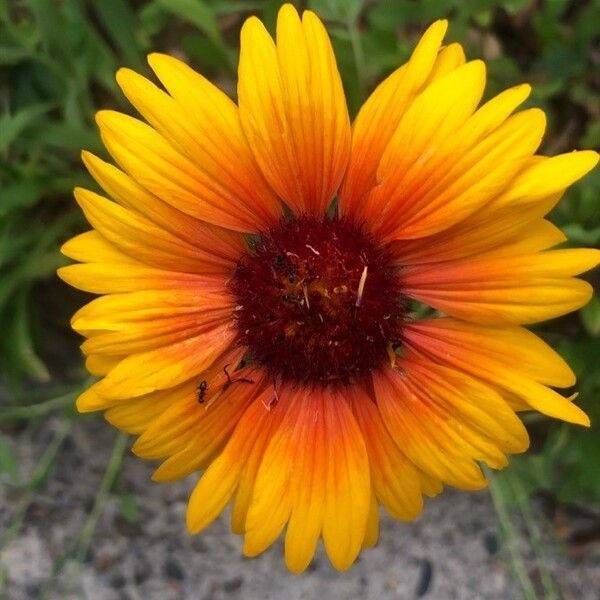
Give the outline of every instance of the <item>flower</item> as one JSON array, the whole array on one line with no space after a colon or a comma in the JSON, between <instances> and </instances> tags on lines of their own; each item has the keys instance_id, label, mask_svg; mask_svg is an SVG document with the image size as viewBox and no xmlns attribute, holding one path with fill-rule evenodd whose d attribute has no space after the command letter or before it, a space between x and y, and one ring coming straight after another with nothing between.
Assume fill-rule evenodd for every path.
<instances>
[{"instance_id":1,"label":"flower","mask_svg":"<svg viewBox=\"0 0 600 600\"><path fill-rule=\"evenodd\" d=\"M112 200L79 187L74 194L93 229L65 243L63 253L81 263L60 268L60 276L76 288L101 295L74 314L72 327L87 338L82 346L89 371L101 378L76 401L80 412L103 410L109 423L138 436L132 451L145 459L164 459L152 478L164 482L204 470L188 501L187 524L192 533L204 529L232 502L232 530L244 535L244 554L254 557L271 545L285 528L285 561L295 573L307 568L320 538L334 567L348 569L362 549L377 542L379 504L397 519L411 520L422 511L423 495L435 496L445 484L472 491L486 486L480 462L498 470L507 464L507 454L525 452L529 437L516 412L531 409L575 424L590 425L583 411L553 389L573 386L574 374L557 353L522 326L558 316L582 307L593 293L589 284L573 277L599 264L598 249L548 249L564 241L564 235L545 218L567 187L593 168L599 155L587 150L548 158L535 154L544 133L545 114L536 107L515 112L531 91L526 84L509 89L480 106L486 77L482 61L466 61L460 44L441 45L448 23L439 20L425 32L408 62L375 88L351 127L340 77L327 33L315 14L284 5L278 15L276 44L256 17L246 20L241 33L238 105L184 63L166 55L150 54L148 62L166 91L126 68L116 74L123 92L148 123L106 109L97 114L102 139L120 169L84 151L85 166ZM418 319L410 309L415 300L445 314Z\"/></svg>"}]
</instances>

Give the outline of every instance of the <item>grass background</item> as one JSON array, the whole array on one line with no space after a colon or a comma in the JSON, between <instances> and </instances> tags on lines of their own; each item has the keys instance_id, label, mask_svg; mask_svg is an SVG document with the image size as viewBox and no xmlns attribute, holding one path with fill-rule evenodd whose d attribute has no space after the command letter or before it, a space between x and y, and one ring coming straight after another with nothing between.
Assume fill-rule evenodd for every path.
<instances>
[{"instance_id":1,"label":"grass background","mask_svg":"<svg viewBox=\"0 0 600 600\"><path fill-rule=\"evenodd\" d=\"M52 470L53 458L76 414L72 401L87 380L77 348L79 341L68 327L69 316L89 298L57 281L55 269L66 262L57 251L62 241L87 228L70 194L75 185L95 187L79 161L82 147L106 157L94 124L94 111L109 107L131 112L115 83L114 72L123 65L149 75L144 54L156 50L181 56L234 96L239 30L245 16L257 13L272 31L281 0L0 0L0 483L17 489L22 498L10 529L0 540L0 548L19 530L32 496ZM600 146L600 2L593 0L312 0L295 4L316 10L327 23L336 51L352 115L376 83L407 59L420 33L431 21L444 16L451 20L447 41L461 41L470 58L483 57L488 65L487 97L517 83L530 82L535 88L528 103L546 110L549 124L542 151L549 154ZM600 508L600 301L597 297L581 311L535 328L571 363L578 375L579 402L591 415L594 425L589 431L530 415L526 418L533 442L529 455L513 459L511 470L492 478L492 495L498 512L499 526L507 536L521 535L512 524L516 512L531 524L531 499L544 497L556 513L566 506ZM568 234L572 246L600 246L600 172L599 168L567 193L552 218ZM49 443L33 477L21 473L11 445L11 432L35 424L53 414L61 415L64 426ZM121 437L99 493L98 511L118 476L119 459L126 447ZM89 521L73 551L80 554L92 537L95 521ZM529 577L521 572L519 554L509 553L509 559L527 594ZM135 508L124 494L123 511L135 520ZM585 540L595 533L567 532Z\"/></svg>"}]
</instances>

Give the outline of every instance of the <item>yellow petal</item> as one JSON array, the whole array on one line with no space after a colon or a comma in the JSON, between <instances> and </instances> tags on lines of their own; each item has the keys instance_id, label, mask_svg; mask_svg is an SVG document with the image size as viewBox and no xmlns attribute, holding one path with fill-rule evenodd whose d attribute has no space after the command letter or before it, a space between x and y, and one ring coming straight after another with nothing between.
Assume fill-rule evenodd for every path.
<instances>
[{"instance_id":1,"label":"yellow petal","mask_svg":"<svg viewBox=\"0 0 600 600\"><path fill-rule=\"evenodd\" d=\"M408 107L426 83L438 58L438 52L448 25L447 21L441 19L430 26L419 41L408 63L398 69L378 86L361 108L352 126L352 145L350 161L340 195L340 210L346 214L358 214L363 198L376 183L376 172L384 151Z\"/></svg>"},{"instance_id":2,"label":"yellow petal","mask_svg":"<svg viewBox=\"0 0 600 600\"><path fill-rule=\"evenodd\" d=\"M89 263L99 263L120 265L125 264L141 267L144 265L133 258L126 255L111 244L96 231L92 230L78 235L63 244L61 248L61 253L68 257L78 261Z\"/></svg>"},{"instance_id":3,"label":"yellow petal","mask_svg":"<svg viewBox=\"0 0 600 600\"><path fill-rule=\"evenodd\" d=\"M388 432L382 419L376 404L360 389L350 388L347 393L351 401L352 409L364 438L370 463L372 486L377 499L394 518L406 521L414 519L421 513L423 506L420 478L417 468L402 452L402 448L398 446Z\"/></svg>"},{"instance_id":4,"label":"yellow petal","mask_svg":"<svg viewBox=\"0 0 600 600\"><path fill-rule=\"evenodd\" d=\"M144 290L177 289L195 289L214 290L222 285L223 279L219 277L212 279L203 276L163 270L145 266L141 263L135 264L128 264L110 261L106 263L91 262L87 264L79 264L71 265L58 269L57 273L59 277L74 287L88 292L100 294L123 293Z\"/></svg>"},{"instance_id":5,"label":"yellow petal","mask_svg":"<svg viewBox=\"0 0 600 600\"><path fill-rule=\"evenodd\" d=\"M299 433L299 442L305 446L299 454L294 466L294 475L291 481L292 507L285 537L285 559L287 568L294 573L301 573L307 568L315 553L322 529L326 490L327 464L323 399L317 392L311 392L304 398L302 409L303 428Z\"/></svg>"},{"instance_id":6,"label":"yellow petal","mask_svg":"<svg viewBox=\"0 0 600 600\"><path fill-rule=\"evenodd\" d=\"M318 18L311 11L305 11L301 21L293 5L285 4L279 12L277 23L277 45L273 41L260 21L255 18L248 19L242 27L238 92L240 117L244 132L265 177L276 192L295 212L321 215L332 200L341 180L348 160L350 144L350 124L342 85L328 35Z\"/></svg>"},{"instance_id":7,"label":"yellow petal","mask_svg":"<svg viewBox=\"0 0 600 600\"><path fill-rule=\"evenodd\" d=\"M118 168L88 152L83 151L82 160L92 176L105 191L120 205L136 212L187 243L226 258L236 260L244 246L243 235L203 222L179 210L159 199Z\"/></svg>"},{"instance_id":8,"label":"yellow petal","mask_svg":"<svg viewBox=\"0 0 600 600\"><path fill-rule=\"evenodd\" d=\"M235 262L208 251L203 251L187 243L165 230L155 225L140 215L126 209L88 190L75 188L75 197L90 224L106 239L126 254L148 265L171 270L193 273L219 272L227 274L234 268Z\"/></svg>"},{"instance_id":9,"label":"yellow petal","mask_svg":"<svg viewBox=\"0 0 600 600\"><path fill-rule=\"evenodd\" d=\"M575 151L570 153L555 156L550 158L538 157L531 161L529 167L520 173L508 190L495 200L495 205L509 206L534 203L548 196L562 191L584 176L598 164L599 156L597 152L591 151Z\"/></svg>"},{"instance_id":10,"label":"yellow petal","mask_svg":"<svg viewBox=\"0 0 600 600\"><path fill-rule=\"evenodd\" d=\"M237 487L243 470L249 456L255 453L257 444L263 447L265 432L269 427L270 415L261 401L266 396L266 392L261 397L256 399L245 411L221 454L213 461L196 485L189 499L186 519L187 527L191 533L198 533L212 523L221 513L231 498Z\"/></svg>"},{"instance_id":11,"label":"yellow petal","mask_svg":"<svg viewBox=\"0 0 600 600\"><path fill-rule=\"evenodd\" d=\"M570 249L551 251L529 255L513 255L507 252L480 258L470 258L459 261L411 267L403 274L403 283L407 294L451 315L462 319L483 323L503 322L514 323L532 323L565 314L583 306L591 296L591 287L587 282L569 278L600 264L600 251L592 249Z\"/></svg>"},{"instance_id":12,"label":"yellow petal","mask_svg":"<svg viewBox=\"0 0 600 600\"><path fill-rule=\"evenodd\" d=\"M128 69L121 69L117 74L117 81L128 99L147 120L170 143L208 176L227 189L226 198L236 198L236 204L229 209L243 216L244 221L251 223L254 230L264 230L276 221L280 212L279 203L254 164L247 144L242 133L235 104L223 93L216 89L207 89L213 85L198 75L194 78L190 69L178 61L162 55L150 55L149 62L168 81L181 85L182 80L191 85L187 90L187 98L195 98L194 107L190 112L189 100L183 106L145 78Z\"/></svg>"},{"instance_id":13,"label":"yellow petal","mask_svg":"<svg viewBox=\"0 0 600 600\"><path fill-rule=\"evenodd\" d=\"M109 408L104 414L105 419L114 426L130 434L138 435L142 433L174 403L178 397L177 391L173 389L169 389L153 393Z\"/></svg>"},{"instance_id":14,"label":"yellow petal","mask_svg":"<svg viewBox=\"0 0 600 600\"><path fill-rule=\"evenodd\" d=\"M323 522L323 539L326 552L334 567L339 570L348 569L356 558L364 542L370 509L371 494L370 471L366 447L359 427L348 406L341 395L333 395L324 404L324 419L327 435L327 481L325 507Z\"/></svg>"},{"instance_id":15,"label":"yellow petal","mask_svg":"<svg viewBox=\"0 0 600 600\"><path fill-rule=\"evenodd\" d=\"M433 234L461 221L488 203L513 182L515 176L526 164L540 144L545 126L545 117L542 111L534 108L512 116L490 133L482 133L480 139L463 147L464 139L474 131L483 132L489 127L487 120L477 126L469 120L449 140L429 141L433 149L424 155L399 178L392 178L374 193L373 203L385 201L386 211L379 217L382 224L377 230L390 239L422 237Z\"/></svg>"},{"instance_id":16,"label":"yellow petal","mask_svg":"<svg viewBox=\"0 0 600 600\"><path fill-rule=\"evenodd\" d=\"M442 48L439 52L428 79L427 84L428 85L464 64L466 60L463 48L459 43L454 43Z\"/></svg>"},{"instance_id":17,"label":"yellow petal","mask_svg":"<svg viewBox=\"0 0 600 600\"><path fill-rule=\"evenodd\" d=\"M589 419L582 410L571 402L546 386L568 387L574 384L574 374L559 356L531 333L521 328L511 327L489 327L467 323L449 318L425 320L406 326L404 334L408 345L439 363L449 365L521 398L531 407L547 415L578 424L589 426Z\"/></svg>"},{"instance_id":18,"label":"yellow petal","mask_svg":"<svg viewBox=\"0 0 600 600\"><path fill-rule=\"evenodd\" d=\"M177 342L171 345L129 356L121 362L98 384L97 392L108 399L114 398L137 397L156 390L172 387L200 373L211 365L217 357L232 344L235 333L229 325L224 325L192 338Z\"/></svg>"},{"instance_id":19,"label":"yellow petal","mask_svg":"<svg viewBox=\"0 0 600 600\"><path fill-rule=\"evenodd\" d=\"M432 401L428 400L427 389L421 390L409 384L410 374L401 375L390 368L375 374L373 378L375 394L378 406L389 433L411 461L427 474L462 489L474 490L483 488L487 483L473 455L443 418L437 415Z\"/></svg>"},{"instance_id":20,"label":"yellow petal","mask_svg":"<svg viewBox=\"0 0 600 600\"><path fill-rule=\"evenodd\" d=\"M122 168L145 189L179 210L195 218L236 231L245 232L255 231L256 220L250 218L242 208L241 200L233 195L226 187L203 170L194 165L189 159L179 152L162 136L150 126L136 119L114 111L103 110L96 113L96 120L99 125L102 139L107 149Z\"/></svg>"},{"instance_id":21,"label":"yellow petal","mask_svg":"<svg viewBox=\"0 0 600 600\"><path fill-rule=\"evenodd\" d=\"M148 456L149 448L155 454L160 451L169 457L156 469L152 476L153 481L165 482L180 479L200 469L206 469L216 458L227 444L238 423L247 410L264 389L263 380L255 370L247 369L239 376L248 376L253 382L242 385L233 383L214 400L203 406L199 405L196 393L190 401L195 417L188 421L183 430L178 420L177 414L173 414L173 434L169 430L168 425L159 418L143 435L134 446L134 451L143 456ZM142 446L137 444L145 437L145 446L142 454ZM210 378L203 374L202 378L209 382ZM209 388L215 384L210 381Z\"/></svg>"},{"instance_id":22,"label":"yellow petal","mask_svg":"<svg viewBox=\"0 0 600 600\"><path fill-rule=\"evenodd\" d=\"M379 506L376 499L375 494L372 494L371 503L367 525L363 547L368 548L375 546L377 544L379 536Z\"/></svg>"}]
</instances>

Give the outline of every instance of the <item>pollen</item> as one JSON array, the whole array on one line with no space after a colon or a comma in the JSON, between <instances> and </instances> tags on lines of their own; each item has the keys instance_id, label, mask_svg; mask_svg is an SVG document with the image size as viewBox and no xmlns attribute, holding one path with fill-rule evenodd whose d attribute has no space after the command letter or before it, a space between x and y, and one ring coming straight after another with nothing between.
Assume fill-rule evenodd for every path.
<instances>
[{"instance_id":1,"label":"pollen","mask_svg":"<svg viewBox=\"0 0 600 600\"><path fill-rule=\"evenodd\" d=\"M281 221L279 225L262 234L247 253L241 257L229 286L239 305L235 315L239 344L247 348L252 359L267 369L276 380L325 385L351 383L389 361L389 349L400 346L405 313L400 275L384 246L380 245L358 225L345 218L314 218L305 216L294 220Z\"/></svg>"}]
</instances>

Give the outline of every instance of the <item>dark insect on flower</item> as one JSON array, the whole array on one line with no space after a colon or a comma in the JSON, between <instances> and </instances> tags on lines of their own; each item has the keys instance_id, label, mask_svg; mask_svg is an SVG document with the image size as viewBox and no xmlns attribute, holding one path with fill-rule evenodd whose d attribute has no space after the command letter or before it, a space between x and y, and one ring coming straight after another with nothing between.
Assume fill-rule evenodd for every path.
<instances>
[{"instance_id":1,"label":"dark insect on flower","mask_svg":"<svg viewBox=\"0 0 600 600\"><path fill-rule=\"evenodd\" d=\"M207 391L209 386L207 380L203 380L198 384L197 389L197 400L200 405L204 402L206 394Z\"/></svg>"}]
</instances>

